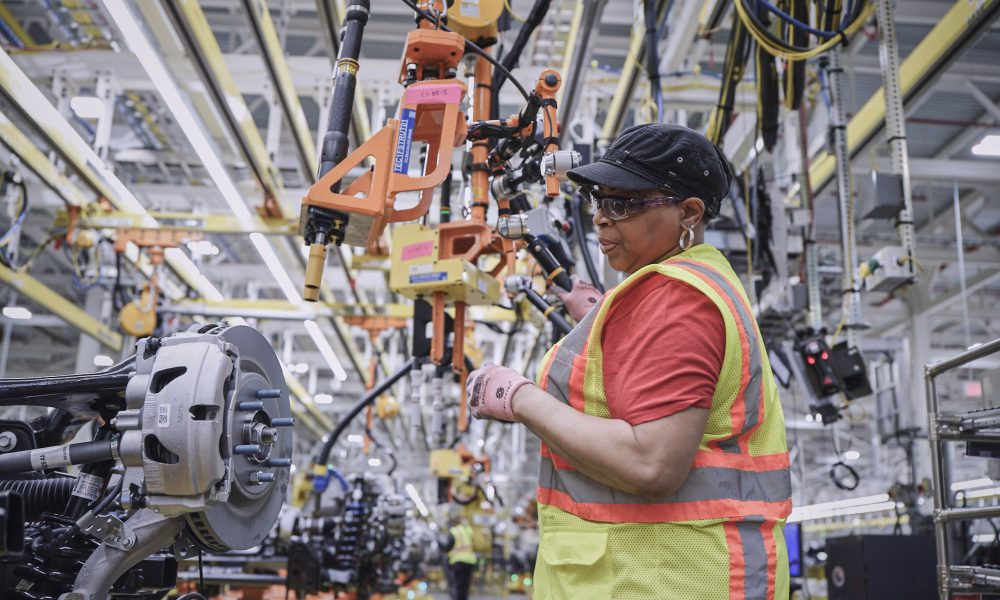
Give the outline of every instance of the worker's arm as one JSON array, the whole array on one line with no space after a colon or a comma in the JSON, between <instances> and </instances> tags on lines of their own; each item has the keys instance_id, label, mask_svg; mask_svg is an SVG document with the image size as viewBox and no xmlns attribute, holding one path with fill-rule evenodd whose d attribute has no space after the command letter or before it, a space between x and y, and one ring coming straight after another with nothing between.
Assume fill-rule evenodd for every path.
<instances>
[{"instance_id":1,"label":"worker's arm","mask_svg":"<svg viewBox=\"0 0 1000 600\"><path fill-rule=\"evenodd\" d=\"M703 408L689 408L668 416L634 426L623 420L591 416L576 410L536 386L525 385L516 391L511 402L514 415L554 451L582 473L598 481L631 494L653 499L668 495L679 489L686 479L705 428L709 411Z\"/></svg>"}]
</instances>

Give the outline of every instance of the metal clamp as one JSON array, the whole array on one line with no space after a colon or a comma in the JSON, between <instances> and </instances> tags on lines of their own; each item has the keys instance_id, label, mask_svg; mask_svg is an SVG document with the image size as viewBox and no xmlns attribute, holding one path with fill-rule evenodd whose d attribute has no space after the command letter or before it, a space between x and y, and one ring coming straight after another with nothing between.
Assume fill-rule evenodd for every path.
<instances>
[{"instance_id":1,"label":"metal clamp","mask_svg":"<svg viewBox=\"0 0 1000 600\"><path fill-rule=\"evenodd\" d=\"M110 546L126 551L132 548L137 540L135 533L114 515L105 515L97 516L89 513L76 522L82 533L89 535Z\"/></svg>"}]
</instances>

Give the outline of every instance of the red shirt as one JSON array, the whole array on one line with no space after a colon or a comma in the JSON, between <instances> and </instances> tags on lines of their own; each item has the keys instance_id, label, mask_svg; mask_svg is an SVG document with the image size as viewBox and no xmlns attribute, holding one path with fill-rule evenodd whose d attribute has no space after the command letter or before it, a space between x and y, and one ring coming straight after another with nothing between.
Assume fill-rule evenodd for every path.
<instances>
[{"instance_id":1,"label":"red shirt","mask_svg":"<svg viewBox=\"0 0 1000 600\"><path fill-rule=\"evenodd\" d=\"M724 320L717 306L706 295L683 282L655 273L637 283L609 309L602 333L603 377L610 417L627 421L633 426L672 415L690 407L710 408L724 358L726 337Z\"/></svg>"}]
</instances>

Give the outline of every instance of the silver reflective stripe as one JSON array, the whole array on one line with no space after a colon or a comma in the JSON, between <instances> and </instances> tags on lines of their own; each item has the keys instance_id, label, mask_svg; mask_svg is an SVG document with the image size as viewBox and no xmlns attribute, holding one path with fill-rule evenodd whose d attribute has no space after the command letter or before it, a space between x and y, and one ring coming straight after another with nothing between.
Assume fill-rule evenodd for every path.
<instances>
[{"instance_id":1,"label":"silver reflective stripe","mask_svg":"<svg viewBox=\"0 0 1000 600\"><path fill-rule=\"evenodd\" d=\"M715 500L759 501L771 503L785 501L790 497L790 473L788 469L758 472L719 467L693 467L682 487L672 495L656 499L649 499L625 493L600 483L577 471L556 470L550 458L542 457L540 462L539 483L542 487L566 493L576 502L610 504L663 504Z\"/></svg>"},{"instance_id":2,"label":"silver reflective stripe","mask_svg":"<svg viewBox=\"0 0 1000 600\"><path fill-rule=\"evenodd\" d=\"M748 311L742 297L725 277L711 269L691 261L676 261L671 264L696 271L708 277L722 288L730 298L736 309L736 315L747 337L750 354L749 359L749 382L744 392L745 416L744 422L740 430L740 434L747 432L758 424L761 400L762 363L759 339L754 324L753 318ZM729 452L740 452L734 439L720 443L720 447Z\"/></svg>"},{"instance_id":3,"label":"silver reflective stripe","mask_svg":"<svg viewBox=\"0 0 1000 600\"><path fill-rule=\"evenodd\" d=\"M735 524L741 541L745 566L744 579L744 600L766 600L767 594L769 565L761 527L764 517L750 517L746 520ZM730 575L739 578L740 574L735 573Z\"/></svg>"},{"instance_id":4,"label":"silver reflective stripe","mask_svg":"<svg viewBox=\"0 0 1000 600\"><path fill-rule=\"evenodd\" d=\"M569 403L569 386L574 360L584 350L599 309L595 307L586 316L567 336L563 338L553 352L547 376L546 391L564 403Z\"/></svg>"},{"instance_id":5,"label":"silver reflective stripe","mask_svg":"<svg viewBox=\"0 0 1000 600\"><path fill-rule=\"evenodd\" d=\"M569 403L569 383L572 371L573 353L560 346L556 348L550 361L547 377L547 382L546 391L564 403Z\"/></svg>"},{"instance_id":6,"label":"silver reflective stripe","mask_svg":"<svg viewBox=\"0 0 1000 600\"><path fill-rule=\"evenodd\" d=\"M601 311L599 306L590 310L587 314L565 338L560 342L560 346L576 354L581 354L584 350L598 313Z\"/></svg>"}]
</instances>

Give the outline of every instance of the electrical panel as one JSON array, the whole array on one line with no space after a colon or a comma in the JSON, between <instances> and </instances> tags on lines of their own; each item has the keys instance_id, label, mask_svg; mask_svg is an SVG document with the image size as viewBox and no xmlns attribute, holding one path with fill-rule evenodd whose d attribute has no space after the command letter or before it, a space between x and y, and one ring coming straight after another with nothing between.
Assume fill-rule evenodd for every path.
<instances>
[{"instance_id":1,"label":"electrical panel","mask_svg":"<svg viewBox=\"0 0 1000 600\"><path fill-rule=\"evenodd\" d=\"M897 216L903 208L903 188L902 177L898 174L873 172L873 185L871 189L871 201L866 203L867 210L862 214L862 219L891 219Z\"/></svg>"},{"instance_id":2,"label":"electrical panel","mask_svg":"<svg viewBox=\"0 0 1000 600\"><path fill-rule=\"evenodd\" d=\"M866 291L890 292L901 286L912 282L911 268L908 264L908 259L903 248L895 246L889 246L883 248L874 254L866 263L867 269L870 273L865 279L865 287Z\"/></svg>"}]
</instances>

